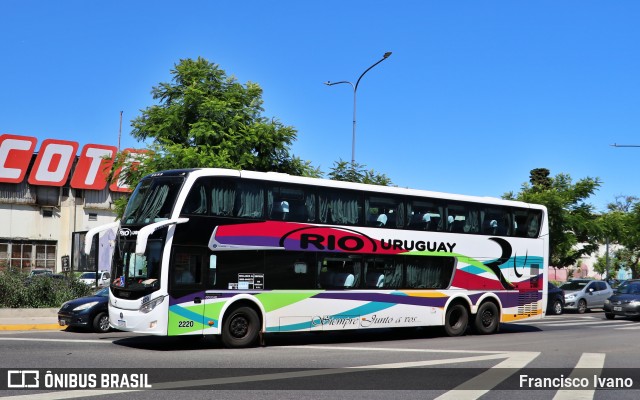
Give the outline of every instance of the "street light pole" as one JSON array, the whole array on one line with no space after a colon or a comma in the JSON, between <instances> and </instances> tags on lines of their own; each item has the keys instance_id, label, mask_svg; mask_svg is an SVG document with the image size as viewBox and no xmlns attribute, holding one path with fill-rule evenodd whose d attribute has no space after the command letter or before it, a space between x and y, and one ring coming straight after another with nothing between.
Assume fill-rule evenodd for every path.
<instances>
[{"instance_id":1,"label":"street light pole","mask_svg":"<svg viewBox=\"0 0 640 400\"><path fill-rule=\"evenodd\" d=\"M355 86L351 81L346 81L332 82L328 81L323 84L330 86L341 84L348 84L352 86L353 92L353 114L352 137L352 157L351 162L353 167L355 164L355 150L356 128L356 97L357 89L361 79L367 72L386 59L393 53L390 52L386 52L381 59L372 65L363 72L356 81Z\"/></svg>"},{"instance_id":2,"label":"street light pole","mask_svg":"<svg viewBox=\"0 0 640 400\"><path fill-rule=\"evenodd\" d=\"M615 143L610 146L615 147L640 147L640 145L627 145L617 144Z\"/></svg>"}]
</instances>

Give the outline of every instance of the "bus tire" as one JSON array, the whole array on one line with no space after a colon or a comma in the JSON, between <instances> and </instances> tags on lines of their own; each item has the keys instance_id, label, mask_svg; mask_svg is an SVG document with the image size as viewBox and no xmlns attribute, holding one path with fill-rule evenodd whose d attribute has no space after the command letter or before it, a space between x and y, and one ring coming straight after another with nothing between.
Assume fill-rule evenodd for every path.
<instances>
[{"instance_id":1,"label":"bus tire","mask_svg":"<svg viewBox=\"0 0 640 400\"><path fill-rule=\"evenodd\" d=\"M255 344L258 338L260 329L260 320L256 311L250 307L246 306L241 306L230 310L224 320L221 337L223 345L228 348L236 348L249 347Z\"/></svg>"},{"instance_id":2,"label":"bus tire","mask_svg":"<svg viewBox=\"0 0 640 400\"><path fill-rule=\"evenodd\" d=\"M452 337L455 336L459 336L463 335L466 330L468 324L469 314L468 310L462 303L457 303L450 306L447 310L445 314L444 329L447 335Z\"/></svg>"},{"instance_id":3,"label":"bus tire","mask_svg":"<svg viewBox=\"0 0 640 400\"><path fill-rule=\"evenodd\" d=\"M488 301L481 304L474 319L474 328L476 333L483 335L495 333L499 327L500 317L499 310L495 303Z\"/></svg>"}]
</instances>

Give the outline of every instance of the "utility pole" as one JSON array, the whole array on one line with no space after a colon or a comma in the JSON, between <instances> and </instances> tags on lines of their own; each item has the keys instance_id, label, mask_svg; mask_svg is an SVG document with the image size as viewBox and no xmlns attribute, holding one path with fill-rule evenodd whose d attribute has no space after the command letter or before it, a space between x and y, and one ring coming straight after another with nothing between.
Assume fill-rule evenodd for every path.
<instances>
[{"instance_id":1,"label":"utility pole","mask_svg":"<svg viewBox=\"0 0 640 400\"><path fill-rule=\"evenodd\" d=\"M123 112L124 111L120 111L120 122L119 126L118 143L118 152L120 152L121 142L122 121Z\"/></svg>"}]
</instances>

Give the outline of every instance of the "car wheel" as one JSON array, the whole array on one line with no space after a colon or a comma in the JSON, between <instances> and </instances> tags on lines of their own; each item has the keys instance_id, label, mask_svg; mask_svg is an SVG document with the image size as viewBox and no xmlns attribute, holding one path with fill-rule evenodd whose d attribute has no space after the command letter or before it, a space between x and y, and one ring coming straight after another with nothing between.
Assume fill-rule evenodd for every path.
<instances>
[{"instance_id":1,"label":"car wheel","mask_svg":"<svg viewBox=\"0 0 640 400\"><path fill-rule=\"evenodd\" d=\"M562 301L556 299L553 304L552 311L554 315L558 315L562 314L563 310L563 308Z\"/></svg>"},{"instance_id":2,"label":"car wheel","mask_svg":"<svg viewBox=\"0 0 640 400\"><path fill-rule=\"evenodd\" d=\"M479 334L490 334L496 332L498 328L500 319L498 308L493 302L489 301L482 304L479 308L474 320L474 325L475 331Z\"/></svg>"},{"instance_id":3,"label":"car wheel","mask_svg":"<svg viewBox=\"0 0 640 400\"><path fill-rule=\"evenodd\" d=\"M577 311L580 314L586 313L585 312L587 309L587 304L585 300L583 299L582 299L578 302Z\"/></svg>"},{"instance_id":4,"label":"car wheel","mask_svg":"<svg viewBox=\"0 0 640 400\"><path fill-rule=\"evenodd\" d=\"M224 320L221 339L226 348L235 348L248 347L254 345L258 338L260 327L260 320L256 311L249 307L241 306L229 312Z\"/></svg>"},{"instance_id":5,"label":"car wheel","mask_svg":"<svg viewBox=\"0 0 640 400\"><path fill-rule=\"evenodd\" d=\"M445 316L445 320L444 327L445 331L448 336L459 336L463 334L466 330L468 323L468 318L469 314L465 306L461 304L454 304L447 309Z\"/></svg>"},{"instance_id":6,"label":"car wheel","mask_svg":"<svg viewBox=\"0 0 640 400\"><path fill-rule=\"evenodd\" d=\"M93 330L98 333L106 333L110 330L108 313L104 312L100 312L94 317L92 327L93 325Z\"/></svg>"},{"instance_id":7,"label":"car wheel","mask_svg":"<svg viewBox=\"0 0 640 400\"><path fill-rule=\"evenodd\" d=\"M613 320L615 318L615 314L609 313L605 313L605 318L609 320Z\"/></svg>"}]
</instances>

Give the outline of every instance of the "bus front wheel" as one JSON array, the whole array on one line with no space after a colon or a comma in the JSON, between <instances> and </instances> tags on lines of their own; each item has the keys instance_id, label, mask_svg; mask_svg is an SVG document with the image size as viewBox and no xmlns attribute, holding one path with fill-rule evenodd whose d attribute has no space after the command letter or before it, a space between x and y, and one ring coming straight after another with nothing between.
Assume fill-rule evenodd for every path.
<instances>
[{"instance_id":1,"label":"bus front wheel","mask_svg":"<svg viewBox=\"0 0 640 400\"><path fill-rule=\"evenodd\" d=\"M499 324L500 319L498 307L491 301L488 301L480 305L480 306L474 320L474 328L477 333L482 335L491 334L497 331Z\"/></svg>"},{"instance_id":2,"label":"bus front wheel","mask_svg":"<svg viewBox=\"0 0 640 400\"><path fill-rule=\"evenodd\" d=\"M245 306L241 306L230 311L224 321L221 338L225 347L234 348L248 347L254 345L258 338L260 327L260 322L259 317L255 310L250 307Z\"/></svg>"},{"instance_id":3,"label":"bus front wheel","mask_svg":"<svg viewBox=\"0 0 640 400\"><path fill-rule=\"evenodd\" d=\"M452 304L447 310L445 316L444 328L447 335L450 336L459 336L463 334L466 330L468 323L469 314L466 307L462 304Z\"/></svg>"}]
</instances>

